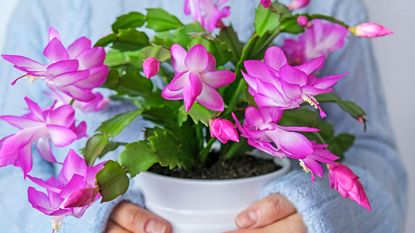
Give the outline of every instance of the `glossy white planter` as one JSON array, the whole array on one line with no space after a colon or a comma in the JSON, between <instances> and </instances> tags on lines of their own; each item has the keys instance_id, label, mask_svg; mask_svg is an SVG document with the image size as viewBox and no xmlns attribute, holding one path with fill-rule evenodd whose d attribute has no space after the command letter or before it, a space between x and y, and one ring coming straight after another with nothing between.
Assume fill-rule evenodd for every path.
<instances>
[{"instance_id":1,"label":"glossy white planter","mask_svg":"<svg viewBox=\"0 0 415 233\"><path fill-rule=\"evenodd\" d=\"M283 168L275 172L260 176L255 177L229 180L198 180L175 178L159 175L154 173L146 172L139 175L137 182L145 197L146 208L169 221L172 225L174 230L173 233L220 233L237 229L234 220L237 214L256 200L262 190L267 184L288 172L290 168L290 161L286 159L275 159L273 160Z\"/></svg>"}]
</instances>

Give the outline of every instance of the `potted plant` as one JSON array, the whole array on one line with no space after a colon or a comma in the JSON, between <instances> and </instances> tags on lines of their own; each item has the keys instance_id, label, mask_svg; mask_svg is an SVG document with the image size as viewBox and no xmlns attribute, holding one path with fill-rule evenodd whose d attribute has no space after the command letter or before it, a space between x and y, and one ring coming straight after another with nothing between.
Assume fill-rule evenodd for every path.
<instances>
[{"instance_id":1,"label":"potted plant","mask_svg":"<svg viewBox=\"0 0 415 233\"><path fill-rule=\"evenodd\" d=\"M57 230L65 216L81 217L88 207L100 198L104 202L110 201L128 191L129 180L138 176L137 181L146 198L146 207L172 222L175 232L221 232L234 229L233 217L252 202L267 183L286 173L290 166L289 158L298 162L311 176L311 180L324 175L324 165L328 169L331 187L369 210L370 206L362 185L352 171L341 163L345 151L352 146L355 136L344 133L335 133L332 125L324 120L326 114L319 104L324 103L337 104L360 123L365 124L365 112L357 104L340 98L332 92L333 86L348 73L320 77L319 73L328 54L342 47L349 33L362 37L386 36L390 31L378 24L366 23L352 27L332 17L318 14L296 14L291 11L305 6L309 1L294 1L290 6L263 0L256 11L255 32L246 43L241 42L231 25L225 25L221 20L230 15L230 9L223 5L226 1L201 2L186 0L185 12L193 17L195 23L185 24L163 9L147 9L146 13L132 12L118 17L112 27L112 33L102 38L93 47L89 38L81 37L66 48L61 42L57 30L49 29L49 42L43 51L49 63L42 64L25 57L14 55L2 56L25 74L11 84L25 77L46 82L51 91L46 95L56 101L49 107L44 109L26 97L29 112L22 116L3 115L0 119L20 129L14 134L0 140L0 166L14 165L21 168L25 177L47 190L47 195L31 187L28 191L29 201L33 207L54 218L53 228ZM128 111L117 114L101 124L79 152L83 157L73 150L68 153L59 176L45 180L32 176L32 145L36 144L36 149L45 160L57 163L50 146L68 147L75 141L86 137L86 122L76 122L75 111L100 111L110 102L118 102L131 106ZM150 124L144 130L143 139L124 142L117 140L117 136L140 116ZM297 35L285 41L282 47L273 46L273 41L281 34ZM105 161L104 155L119 148L123 150L116 160ZM151 39L144 31L144 27L155 32ZM309 48L306 42L312 40L319 45ZM106 89L109 97L97 91L97 88ZM316 41L316 32L324 34ZM333 35L336 40L325 40ZM105 162L96 164L98 158Z\"/></svg>"}]
</instances>

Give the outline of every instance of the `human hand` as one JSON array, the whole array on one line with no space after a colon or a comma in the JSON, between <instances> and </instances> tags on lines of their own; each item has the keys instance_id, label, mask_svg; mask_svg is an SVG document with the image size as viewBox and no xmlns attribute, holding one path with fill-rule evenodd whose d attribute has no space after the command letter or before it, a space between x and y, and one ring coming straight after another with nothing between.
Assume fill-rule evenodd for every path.
<instances>
[{"instance_id":1,"label":"human hand","mask_svg":"<svg viewBox=\"0 0 415 233\"><path fill-rule=\"evenodd\" d=\"M171 225L165 220L136 205L128 202L122 202L114 209L108 221L107 226L106 233L171 233L172 231Z\"/></svg>"},{"instance_id":2,"label":"human hand","mask_svg":"<svg viewBox=\"0 0 415 233\"><path fill-rule=\"evenodd\" d=\"M239 229L231 233L304 233L307 231L305 226L301 217L297 212L294 206L290 203L286 197L278 194L272 194L250 206L239 214L236 219L236 223Z\"/></svg>"}]
</instances>

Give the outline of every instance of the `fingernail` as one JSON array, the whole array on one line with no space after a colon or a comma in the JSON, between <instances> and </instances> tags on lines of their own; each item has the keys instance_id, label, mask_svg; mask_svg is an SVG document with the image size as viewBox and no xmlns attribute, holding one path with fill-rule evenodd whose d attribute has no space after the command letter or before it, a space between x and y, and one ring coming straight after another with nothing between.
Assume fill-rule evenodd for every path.
<instances>
[{"instance_id":1,"label":"fingernail","mask_svg":"<svg viewBox=\"0 0 415 233\"><path fill-rule=\"evenodd\" d=\"M146 233L166 233L167 229L167 225L166 224L159 221L153 220L151 220L146 224L145 229Z\"/></svg>"},{"instance_id":2,"label":"fingernail","mask_svg":"<svg viewBox=\"0 0 415 233\"><path fill-rule=\"evenodd\" d=\"M249 210L244 212L238 216L236 221L238 226L241 228L246 228L251 226L255 224L257 220L257 214L256 210Z\"/></svg>"}]
</instances>

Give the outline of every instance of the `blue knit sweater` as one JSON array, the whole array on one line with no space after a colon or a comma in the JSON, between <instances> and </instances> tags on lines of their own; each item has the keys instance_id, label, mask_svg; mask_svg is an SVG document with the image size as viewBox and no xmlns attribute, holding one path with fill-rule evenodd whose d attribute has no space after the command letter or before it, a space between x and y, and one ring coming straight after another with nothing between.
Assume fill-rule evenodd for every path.
<instances>
[{"instance_id":1,"label":"blue knit sweater","mask_svg":"<svg viewBox=\"0 0 415 233\"><path fill-rule=\"evenodd\" d=\"M350 38L345 48L331 55L326 66L325 73L351 73L337 85L336 91L344 98L357 102L367 110L368 120L368 131L363 133L360 125L337 107L330 105L324 107L328 110L329 121L335 122L338 131L345 131L357 135L356 145L347 153L346 163L361 177L374 211L369 212L352 202L341 198L336 192L329 189L327 177L311 183L310 178L299 169L295 169L283 178L274 181L263 191L263 195L278 192L284 194L297 208L307 226L310 233L339 232L365 233L376 232L402 232L405 220L406 210L407 178L397 151L390 125L380 78L369 40L364 39ZM110 32L110 25L117 15L133 10L140 11L152 7L163 7L188 23L191 19L183 15L183 0L21 0L9 24L4 53L25 55L41 61L41 50L47 42L47 30L49 26L54 26L60 31L64 41L68 43L80 36L85 35L95 40ZM39 233L50 232L50 218L31 208L27 200L27 187L29 183L24 183L20 169L12 167L0 168L0 232L15 233ZM23 81L13 88L9 86L10 81L20 75L10 65L0 61L0 114L20 114L25 110L22 95L27 95L37 101L44 107L51 103L43 96L44 86L40 83L31 86ZM133 184L130 191L125 195L110 203L96 204L86 212L82 219L67 218L62 232L75 233L102 232L105 227L108 216L114 206L122 200L128 200L142 205L142 199ZM367 14L360 0L315 0L305 11L333 15L353 25L367 20ZM232 10L231 20L241 39L246 41L253 30L254 11L259 1L253 0L231 0ZM115 112L125 110L125 106L112 105L106 113L88 115L78 114L79 118L89 119L89 129L93 131L99 122ZM33 173L38 176L46 178L56 173L54 166L36 158ZM126 131L121 136L125 141L138 139L137 130ZM0 137L14 132L7 124L1 123ZM144 122L137 120L134 127L142 127ZM74 148L80 148L85 144L78 142Z\"/></svg>"}]
</instances>

